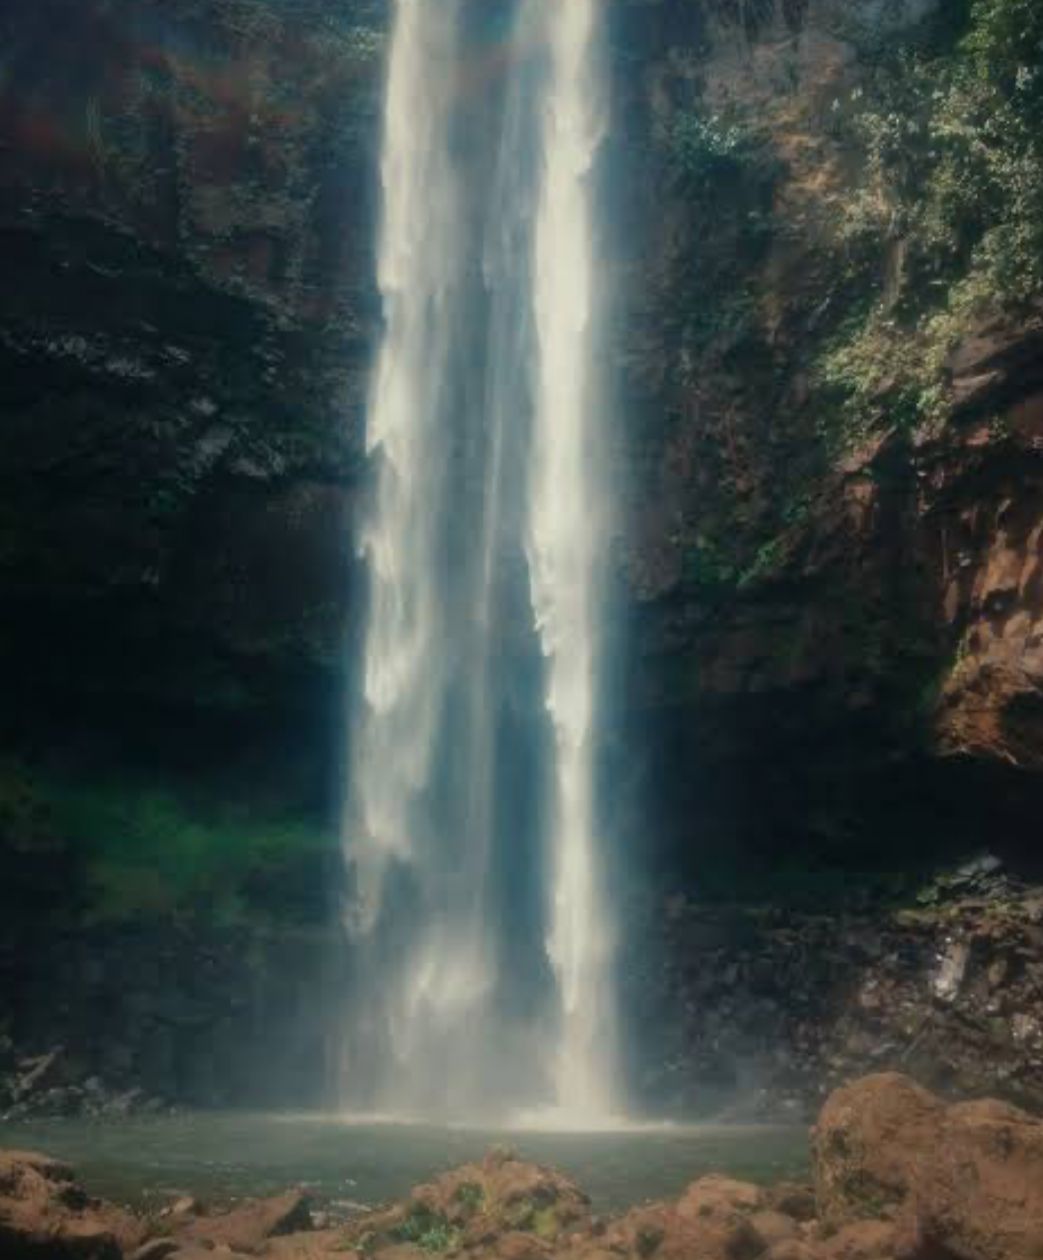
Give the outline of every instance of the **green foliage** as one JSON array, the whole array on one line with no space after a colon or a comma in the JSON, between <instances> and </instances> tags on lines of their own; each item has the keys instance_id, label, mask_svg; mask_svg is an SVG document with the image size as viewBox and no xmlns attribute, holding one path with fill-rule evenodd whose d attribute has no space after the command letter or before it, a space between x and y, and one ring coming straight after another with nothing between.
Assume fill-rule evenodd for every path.
<instances>
[{"instance_id":1,"label":"green foliage","mask_svg":"<svg viewBox=\"0 0 1043 1260\"><path fill-rule=\"evenodd\" d=\"M395 1229L394 1234L397 1241L410 1243L428 1252L439 1253L455 1249L460 1243L460 1231L451 1225L443 1215L433 1211L424 1205L415 1205L402 1223Z\"/></svg>"},{"instance_id":2,"label":"green foliage","mask_svg":"<svg viewBox=\"0 0 1043 1260\"><path fill-rule=\"evenodd\" d=\"M741 568L736 558L715 538L703 533L687 555L687 576L692 585L708 596L716 591L729 592L733 590L741 575Z\"/></svg>"},{"instance_id":3,"label":"green foliage","mask_svg":"<svg viewBox=\"0 0 1043 1260\"><path fill-rule=\"evenodd\" d=\"M708 115L695 110L680 110L674 116L666 133L665 159L673 181L690 206L693 229L672 280L671 307L681 315L679 334L684 360L695 366L709 350L719 358L740 354L755 324L756 306L750 287L750 264L765 254L775 231L773 199L780 168L770 137L737 111Z\"/></svg>"},{"instance_id":4,"label":"green foliage","mask_svg":"<svg viewBox=\"0 0 1043 1260\"><path fill-rule=\"evenodd\" d=\"M299 822L253 817L243 811L191 808L168 790L111 786L56 786L47 788L53 828L76 846L85 861L89 888L89 913L95 920L111 921L204 914L226 923L266 917L306 917L293 877L302 867L318 863L329 842L320 832Z\"/></svg>"},{"instance_id":5,"label":"green foliage","mask_svg":"<svg viewBox=\"0 0 1043 1260\"><path fill-rule=\"evenodd\" d=\"M505 1214L506 1222L512 1230L530 1232L547 1241L555 1239L561 1231L561 1223L554 1203L547 1203L538 1196L532 1197L524 1197L511 1204Z\"/></svg>"},{"instance_id":6,"label":"green foliage","mask_svg":"<svg viewBox=\"0 0 1043 1260\"><path fill-rule=\"evenodd\" d=\"M704 116L694 111L681 111L674 117L669 133L668 150L670 164L675 175L683 185L692 190L701 191L724 175L733 174L764 160L765 143L751 127L735 118L730 119L717 114Z\"/></svg>"},{"instance_id":7,"label":"green foliage","mask_svg":"<svg viewBox=\"0 0 1043 1260\"><path fill-rule=\"evenodd\" d=\"M360 61L373 62L377 60L383 55L386 45L386 35L380 30L365 26L353 26L346 32L345 41L353 56Z\"/></svg>"},{"instance_id":8,"label":"green foliage","mask_svg":"<svg viewBox=\"0 0 1043 1260\"><path fill-rule=\"evenodd\" d=\"M556 1209L552 1206L546 1206L535 1210L532 1216L530 1228L532 1232L545 1241L554 1241L561 1232L561 1224Z\"/></svg>"},{"instance_id":9,"label":"green foliage","mask_svg":"<svg viewBox=\"0 0 1043 1260\"><path fill-rule=\"evenodd\" d=\"M745 589L778 571L786 560L790 544L788 529L762 540L751 552L743 545L744 540L731 530L728 544L704 533L687 554L687 579L706 599L718 594L723 598ZM798 524L804 514L795 509L783 508L783 518L787 526Z\"/></svg>"},{"instance_id":10,"label":"green foliage","mask_svg":"<svg viewBox=\"0 0 1043 1260\"><path fill-rule=\"evenodd\" d=\"M977 318L1029 301L1043 290L1043 8L1034 0L974 0L965 37L946 53L901 50L880 64L864 92L855 92L846 136L859 155L860 180L837 225L850 290L860 296L876 287L876 298L843 328L820 362L819 382L838 400L842 435L848 442L883 422L907 427L936 419L944 412L944 366L948 352Z\"/></svg>"},{"instance_id":11,"label":"green foliage","mask_svg":"<svg viewBox=\"0 0 1043 1260\"><path fill-rule=\"evenodd\" d=\"M485 1197L484 1188L477 1182L464 1182L458 1186L454 1196L457 1202L467 1211L471 1213L476 1212L482 1207Z\"/></svg>"},{"instance_id":12,"label":"green foliage","mask_svg":"<svg viewBox=\"0 0 1043 1260\"><path fill-rule=\"evenodd\" d=\"M744 588L775 571L786 557L787 551L787 540L785 535L778 535L763 542L757 550L751 564L740 574L739 585Z\"/></svg>"},{"instance_id":13,"label":"green foliage","mask_svg":"<svg viewBox=\"0 0 1043 1260\"><path fill-rule=\"evenodd\" d=\"M47 802L32 775L17 761L0 762L0 837L5 847L17 852L50 846L53 829Z\"/></svg>"}]
</instances>

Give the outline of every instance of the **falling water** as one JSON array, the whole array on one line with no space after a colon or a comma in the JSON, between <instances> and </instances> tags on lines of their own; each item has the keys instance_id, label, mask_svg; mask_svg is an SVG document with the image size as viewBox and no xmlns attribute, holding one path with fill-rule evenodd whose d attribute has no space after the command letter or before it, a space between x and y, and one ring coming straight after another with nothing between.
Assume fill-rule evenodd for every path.
<instances>
[{"instance_id":1,"label":"falling water","mask_svg":"<svg viewBox=\"0 0 1043 1260\"><path fill-rule=\"evenodd\" d=\"M550 84L543 108L543 180L536 231L533 297L538 343L528 542L534 610L548 664L546 704L554 727L555 767L551 838L552 909L548 947L560 989L561 1025L555 1075L557 1105L582 1117L609 1113L613 1101L611 1050L613 1024L608 970L611 936L608 910L599 882L594 795L594 733L602 579L602 545L606 530L593 375L594 265L590 176L604 130L592 61L598 0L570 0L549 5Z\"/></svg>"},{"instance_id":2,"label":"falling water","mask_svg":"<svg viewBox=\"0 0 1043 1260\"><path fill-rule=\"evenodd\" d=\"M361 543L371 583L361 691L353 723L345 845L353 884L348 916L354 973L347 1017L346 1095L351 1105L405 1114L486 1117L498 1108L549 1107L585 1123L604 1119L613 1109L615 1024L611 991L611 929L594 792L604 513L595 364L596 290L591 172L603 131L595 58L599 0L515 0L500 7L513 29L507 54L482 36L489 0L397 0L385 101L379 277L386 322L370 402L368 442L378 476Z\"/></svg>"}]
</instances>

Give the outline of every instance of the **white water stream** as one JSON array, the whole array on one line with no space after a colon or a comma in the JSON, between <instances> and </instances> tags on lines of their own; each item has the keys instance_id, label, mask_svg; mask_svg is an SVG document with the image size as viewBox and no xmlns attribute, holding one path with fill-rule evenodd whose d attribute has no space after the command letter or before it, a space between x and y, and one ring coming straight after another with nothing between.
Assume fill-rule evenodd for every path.
<instances>
[{"instance_id":1,"label":"white water stream","mask_svg":"<svg viewBox=\"0 0 1043 1260\"><path fill-rule=\"evenodd\" d=\"M354 970L349 1000L345 1096L352 1106L456 1119L511 1108L548 1108L583 1125L604 1121L619 1107L612 965L614 931L597 810L596 747L607 513L596 355L598 304L593 168L605 129L598 58L599 0L517 0L494 43L479 32L483 0L397 0L386 87L379 276L386 320L369 409L368 444L379 473L362 541L371 585L362 684L353 722L345 845L354 889L348 915Z\"/></svg>"},{"instance_id":2,"label":"white water stream","mask_svg":"<svg viewBox=\"0 0 1043 1260\"><path fill-rule=\"evenodd\" d=\"M560 990L561 1021L554 1073L557 1107L580 1116L609 1115L614 1104L613 1013L610 980L612 924L599 873L593 754L603 587L603 543L608 525L603 500L605 480L597 421L593 337L596 296L591 170L604 133L600 87L594 75L593 54L599 0L542 0L547 14L551 69L542 124L543 176L536 232L533 295L537 334L536 400L529 499L528 547L534 610L548 665L546 705L555 729L555 765L551 835L551 915L548 948Z\"/></svg>"}]
</instances>

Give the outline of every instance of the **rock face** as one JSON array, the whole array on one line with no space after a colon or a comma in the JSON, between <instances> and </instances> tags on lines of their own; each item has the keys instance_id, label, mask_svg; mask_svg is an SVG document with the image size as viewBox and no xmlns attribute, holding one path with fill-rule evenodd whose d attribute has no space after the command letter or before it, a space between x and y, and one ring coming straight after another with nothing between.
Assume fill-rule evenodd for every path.
<instances>
[{"instance_id":1,"label":"rock face","mask_svg":"<svg viewBox=\"0 0 1043 1260\"><path fill-rule=\"evenodd\" d=\"M628 44L628 130L619 143L629 197L624 289L630 303L620 354L629 510L621 548L631 595L629 696L643 748L627 765L645 784L643 827L651 815L670 845L662 864L698 884L725 851L736 855L726 877L737 885L746 870L812 849L823 864L876 866L963 849L1001 832L1005 850L1030 866L1039 860L1029 834L1041 802L1037 777L1040 595L1036 579L1043 506L1039 448L1039 310L1030 305L1007 318L984 318L953 351L943 372L946 407L938 423L910 428L881 401L875 429L838 452L823 441L831 402L815 386L818 356L840 330L831 322L845 302L842 259L829 253L831 217L854 196L852 158L837 119L873 85L872 60L890 38L916 45L948 5L652 3L621 7ZM762 147L746 160L713 167L720 192L670 176L678 131L744 119ZM859 281L885 304L890 257Z\"/></svg>"},{"instance_id":2,"label":"rock face","mask_svg":"<svg viewBox=\"0 0 1043 1260\"><path fill-rule=\"evenodd\" d=\"M648 1030L634 1054L640 1066L639 1083L648 1104L665 1114L698 1112L747 1118L812 1118L830 1089L866 1071L905 1070L936 1089L964 1096L994 1094L1031 1109L1043 1109L1043 1026L1037 1014L1043 1003L1043 889L1014 891L984 858L953 874L947 884L930 884L903 910L880 904L829 913L771 908L709 907L677 897L647 908L641 934L653 941L652 962L627 972L627 1000L636 1014L635 1028Z\"/></svg>"},{"instance_id":3,"label":"rock face","mask_svg":"<svg viewBox=\"0 0 1043 1260\"><path fill-rule=\"evenodd\" d=\"M333 20L324 4L184 3L164 5L46 3L0 17L7 70L0 94L0 143L9 157L0 176L0 234L9 275L0 304L1 419L6 453L0 476L4 546L0 569L7 609L0 665L15 730L64 728L74 744L85 693L106 693L104 729L113 737L148 711L152 728L202 714L216 740L257 749L290 709L300 713L299 735L326 716L311 687L339 670L347 601L348 527L361 464L361 414L368 364L374 171L382 36L380 6L357 2Z\"/></svg>"},{"instance_id":4,"label":"rock face","mask_svg":"<svg viewBox=\"0 0 1043 1260\"><path fill-rule=\"evenodd\" d=\"M323 924L276 931L262 925L225 928L159 925L100 926L35 942L32 952L5 960L0 940L0 964L7 979L4 1011L13 1035L0 1035L0 1115L10 1119L73 1115L118 1117L159 1110L169 1104L203 1107L318 1106L324 1100L327 1083L328 985L338 985L336 936Z\"/></svg>"}]
</instances>

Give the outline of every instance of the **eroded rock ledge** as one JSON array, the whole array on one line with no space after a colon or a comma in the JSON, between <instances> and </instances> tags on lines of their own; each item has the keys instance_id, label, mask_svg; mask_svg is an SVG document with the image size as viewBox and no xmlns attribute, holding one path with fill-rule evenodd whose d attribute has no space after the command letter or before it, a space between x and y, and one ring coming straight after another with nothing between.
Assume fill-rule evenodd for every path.
<instances>
[{"instance_id":1,"label":"eroded rock ledge","mask_svg":"<svg viewBox=\"0 0 1043 1260\"><path fill-rule=\"evenodd\" d=\"M335 1256L413 1260L436 1254L480 1260L858 1260L1025 1260L1043 1254L1043 1121L993 1100L949 1105L899 1073L866 1076L831 1095L813 1132L814 1184L761 1187L714 1174L697 1180L675 1202L645 1203L608 1222L594 1216L587 1196L568 1176L497 1151L416 1188L402 1201L334 1223L313 1209L303 1189L213 1214L186 1198L145 1219L88 1197L67 1166L42 1155L0 1152L0 1254L45 1260L199 1260L212 1256L264 1256L311 1260Z\"/></svg>"}]
</instances>

